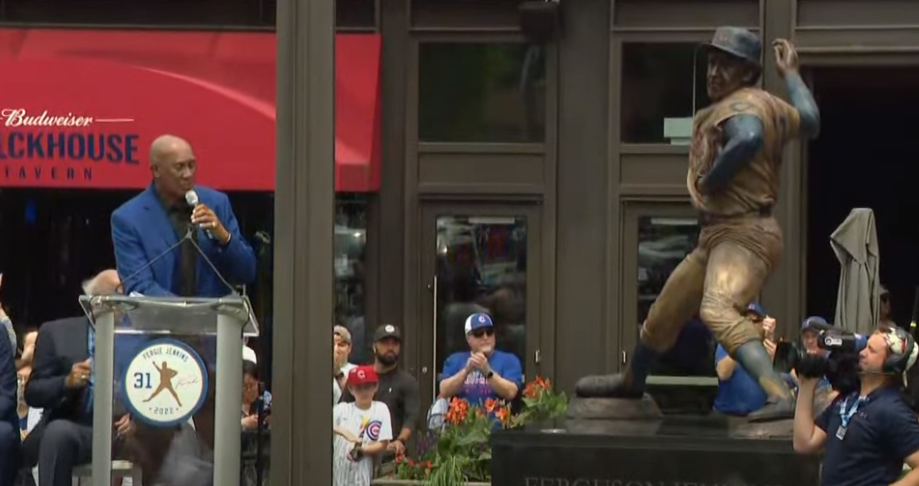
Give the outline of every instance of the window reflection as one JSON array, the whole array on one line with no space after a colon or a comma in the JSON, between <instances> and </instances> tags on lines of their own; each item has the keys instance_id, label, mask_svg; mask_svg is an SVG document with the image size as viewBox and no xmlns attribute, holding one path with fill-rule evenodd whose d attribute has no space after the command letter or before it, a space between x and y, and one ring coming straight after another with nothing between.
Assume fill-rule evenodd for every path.
<instances>
[{"instance_id":1,"label":"window reflection","mask_svg":"<svg viewBox=\"0 0 919 486\"><path fill-rule=\"evenodd\" d=\"M3 0L0 4L0 21L30 24L168 26L188 26L220 28L225 27L260 27L273 30L276 23L277 0L197 0L190 2L183 2L159 0L134 0L127 2L119 0L45 0L38 2L30 0ZM352 28L373 29L376 24L375 0L336 0L336 25L340 28Z\"/></svg>"},{"instance_id":2,"label":"window reflection","mask_svg":"<svg viewBox=\"0 0 919 486\"><path fill-rule=\"evenodd\" d=\"M688 144L691 133L691 118L698 109L708 106L710 102L706 88L706 57L699 51L697 43L624 43L622 51L622 86L621 107L622 141L628 143L647 143Z\"/></svg>"},{"instance_id":3,"label":"window reflection","mask_svg":"<svg viewBox=\"0 0 919 486\"><path fill-rule=\"evenodd\" d=\"M371 337L367 333L372 333L373 329L368 330L365 324L365 295L366 229L366 199L357 196L345 197L340 196L337 201L334 234L335 314L336 324L344 325L352 334L352 349L349 361L356 364L366 364L373 362Z\"/></svg>"},{"instance_id":4,"label":"window reflection","mask_svg":"<svg viewBox=\"0 0 919 486\"><path fill-rule=\"evenodd\" d=\"M496 348L516 355L525 365L526 337L526 308L527 228L525 218L441 216L437 220L436 260L437 290L437 324L435 366L439 373L447 356L460 351L468 350L464 329L465 318L476 312L486 312L493 317L496 330Z\"/></svg>"},{"instance_id":5,"label":"window reflection","mask_svg":"<svg viewBox=\"0 0 919 486\"><path fill-rule=\"evenodd\" d=\"M536 45L514 44L428 42L419 46L419 104L418 123L420 140L435 142L538 142L543 140L545 129L545 47Z\"/></svg>"},{"instance_id":6,"label":"window reflection","mask_svg":"<svg viewBox=\"0 0 919 486\"><path fill-rule=\"evenodd\" d=\"M698 221L694 218L646 217L639 218L638 275L637 332L646 318L651 306L656 300L668 277L676 267L695 247L699 232ZM710 332L697 316L685 323L675 346L663 356L655 375L683 376L692 375L714 376L715 341Z\"/></svg>"}]
</instances>

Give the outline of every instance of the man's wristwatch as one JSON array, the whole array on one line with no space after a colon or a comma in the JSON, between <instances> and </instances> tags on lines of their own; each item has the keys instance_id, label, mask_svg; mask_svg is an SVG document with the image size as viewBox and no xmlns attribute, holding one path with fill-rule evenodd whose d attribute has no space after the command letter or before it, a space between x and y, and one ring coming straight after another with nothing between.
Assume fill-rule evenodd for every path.
<instances>
[{"instance_id":1,"label":"man's wristwatch","mask_svg":"<svg viewBox=\"0 0 919 486\"><path fill-rule=\"evenodd\" d=\"M486 380L488 380L492 379L495 375L494 371L493 370L489 370L486 374L485 376Z\"/></svg>"}]
</instances>

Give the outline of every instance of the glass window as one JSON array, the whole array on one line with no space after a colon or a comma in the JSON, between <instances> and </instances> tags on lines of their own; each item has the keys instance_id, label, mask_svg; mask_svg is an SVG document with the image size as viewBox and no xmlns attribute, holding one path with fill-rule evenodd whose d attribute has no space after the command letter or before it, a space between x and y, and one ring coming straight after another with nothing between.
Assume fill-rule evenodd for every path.
<instances>
[{"instance_id":1,"label":"glass window","mask_svg":"<svg viewBox=\"0 0 919 486\"><path fill-rule=\"evenodd\" d=\"M49 0L38 2L27 0L5 0L0 20L7 22L57 24L134 25L157 26L181 25L220 26L258 26L273 27L275 20L275 0L196 0L188 2L161 0L136 0L128 2L117 0Z\"/></svg>"},{"instance_id":2,"label":"glass window","mask_svg":"<svg viewBox=\"0 0 919 486\"><path fill-rule=\"evenodd\" d=\"M691 134L691 118L696 110L709 104L706 87L706 57L699 52L697 43L624 43L622 51L621 137L624 143L660 143L688 145Z\"/></svg>"},{"instance_id":3,"label":"glass window","mask_svg":"<svg viewBox=\"0 0 919 486\"><path fill-rule=\"evenodd\" d=\"M31 24L79 24L112 25L229 27L234 26L275 28L277 0L196 0L188 2L161 0L133 0L128 2L119 0L48 0L37 2L30 0L4 0L0 12L0 21ZM337 27L371 28L375 26L375 0L336 0L336 23Z\"/></svg>"},{"instance_id":4,"label":"glass window","mask_svg":"<svg viewBox=\"0 0 919 486\"><path fill-rule=\"evenodd\" d=\"M364 326L365 304L365 279L367 214L368 200L366 194L338 193L336 197L336 209L334 255L334 273L335 323L346 326L352 333L352 353L349 359L352 363L368 363L372 361L368 334L374 331ZM249 239L257 256L258 266L256 283L246 288L257 317L262 325L262 335L250 344L259 356L259 365L263 381L271 382L271 338L273 291L273 256L274 198L272 193L240 192L230 192L229 196L243 235Z\"/></svg>"},{"instance_id":5,"label":"glass window","mask_svg":"<svg viewBox=\"0 0 919 486\"><path fill-rule=\"evenodd\" d=\"M352 348L349 361L356 364L368 364L373 362L372 347L372 334L374 330L365 324L365 278L367 211L367 202L365 196L354 194L346 195L342 194L337 197L336 208L334 251L335 258L334 265L335 282L334 293L335 323L346 327L352 334Z\"/></svg>"},{"instance_id":6,"label":"glass window","mask_svg":"<svg viewBox=\"0 0 919 486\"><path fill-rule=\"evenodd\" d=\"M375 0L336 0L336 23L337 27L350 28L375 28L376 24L376 4ZM272 0L273 3L277 0Z\"/></svg>"},{"instance_id":7,"label":"glass window","mask_svg":"<svg viewBox=\"0 0 919 486\"><path fill-rule=\"evenodd\" d=\"M525 364L526 340L526 307L527 227L525 217L480 217L442 216L436 219L436 236L437 312L438 318L435 363L438 373L442 372L444 361L452 353L469 350L464 331L465 318L476 312L487 312L493 317L495 328L495 348L515 354Z\"/></svg>"},{"instance_id":8,"label":"glass window","mask_svg":"<svg viewBox=\"0 0 919 486\"><path fill-rule=\"evenodd\" d=\"M434 142L540 142L544 139L546 86L545 69L545 50L543 46L519 44L453 43L430 42L421 44L419 50L419 104L418 123L420 140Z\"/></svg>"},{"instance_id":9,"label":"glass window","mask_svg":"<svg viewBox=\"0 0 919 486\"><path fill-rule=\"evenodd\" d=\"M698 221L694 218L646 217L639 218L638 272L637 333L646 318L651 306L656 300L668 277L676 267L695 247L699 231ZM685 324L675 346L664 355L659 366L654 374L672 376L714 376L714 361L715 341L708 328L695 316Z\"/></svg>"}]
</instances>

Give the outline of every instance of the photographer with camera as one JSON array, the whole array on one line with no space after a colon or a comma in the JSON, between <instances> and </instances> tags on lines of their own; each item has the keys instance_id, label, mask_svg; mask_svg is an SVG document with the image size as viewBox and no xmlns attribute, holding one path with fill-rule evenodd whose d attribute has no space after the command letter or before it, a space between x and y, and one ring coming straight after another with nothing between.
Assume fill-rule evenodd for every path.
<instances>
[{"instance_id":1,"label":"photographer with camera","mask_svg":"<svg viewBox=\"0 0 919 486\"><path fill-rule=\"evenodd\" d=\"M899 328L882 328L870 336L866 342L857 335L840 331L821 330L820 336L821 347L830 350L829 361L818 354L806 353L796 365L800 382L795 414L793 443L796 452L804 454L824 453L821 484L827 486L919 485L919 424L915 415L908 406L903 393L904 373L915 364L919 350L911 335ZM829 379L840 394L824 412L814 419L814 396L818 381L827 371L828 362L843 363L860 348L857 367L850 373L846 367L836 368L840 375ZM904 463L914 469L899 480Z\"/></svg>"}]
</instances>

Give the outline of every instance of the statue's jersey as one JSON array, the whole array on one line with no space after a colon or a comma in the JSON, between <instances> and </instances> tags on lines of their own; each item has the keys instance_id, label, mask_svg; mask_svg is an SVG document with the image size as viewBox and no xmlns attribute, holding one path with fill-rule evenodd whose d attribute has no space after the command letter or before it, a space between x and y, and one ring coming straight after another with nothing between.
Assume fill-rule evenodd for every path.
<instances>
[{"instance_id":1,"label":"statue's jersey","mask_svg":"<svg viewBox=\"0 0 919 486\"><path fill-rule=\"evenodd\" d=\"M698 112L693 119L693 138L690 154L687 184L694 206L703 213L720 216L736 216L753 214L773 205L777 202L782 154L785 144L799 134L800 116L796 109L784 101L762 90L754 88L746 88L736 91L719 102ZM752 115L761 120L764 128L764 145L751 162L740 169L725 189L711 195L700 192L696 183L709 172L716 157L725 142L722 126L726 121L737 115Z\"/></svg>"}]
</instances>

